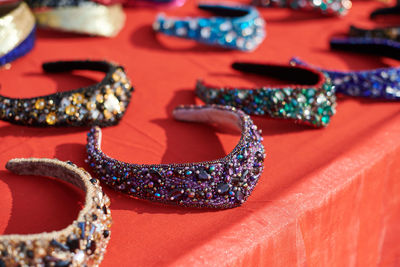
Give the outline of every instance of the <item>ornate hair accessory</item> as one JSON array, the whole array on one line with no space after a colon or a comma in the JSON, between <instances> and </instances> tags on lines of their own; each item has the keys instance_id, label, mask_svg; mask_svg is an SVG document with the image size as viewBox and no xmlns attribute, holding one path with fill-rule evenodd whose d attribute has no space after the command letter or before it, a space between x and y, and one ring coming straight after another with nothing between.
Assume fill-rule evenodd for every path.
<instances>
[{"instance_id":1,"label":"ornate hair accessory","mask_svg":"<svg viewBox=\"0 0 400 267\"><path fill-rule=\"evenodd\" d=\"M310 66L324 72L329 75L335 87L337 93L341 93L352 96L356 96L370 98L379 98L393 100L400 100L400 68L382 68L370 70L354 71L338 71L326 70L315 66ZM291 64L309 66L309 64L297 58L291 58Z\"/></svg>"},{"instance_id":2,"label":"ornate hair accessory","mask_svg":"<svg viewBox=\"0 0 400 267\"><path fill-rule=\"evenodd\" d=\"M370 29L363 29L352 25L350 28L349 32L349 36L351 37L372 38L379 38L392 40L398 42L400 42L400 26L393 26L380 28Z\"/></svg>"},{"instance_id":3,"label":"ornate hair accessory","mask_svg":"<svg viewBox=\"0 0 400 267\"><path fill-rule=\"evenodd\" d=\"M63 230L46 233L23 235L14 234L0 236L0 266L97 266L102 260L108 243L110 239L110 228L112 221L109 208L110 202L108 197L103 193L98 181L94 179L84 170L69 162L64 162L54 159L16 159L10 160L5 167L12 172L22 175L39 175L48 176L50 175L79 187L79 188L86 192L85 205L74 222Z\"/></svg>"},{"instance_id":4,"label":"ornate hair accessory","mask_svg":"<svg viewBox=\"0 0 400 267\"><path fill-rule=\"evenodd\" d=\"M185 0L62 0L64 1L56 0L25 0L32 8L49 7L53 7L78 6L86 4L90 2L94 2L105 5L123 4L127 6L137 6L156 7L154 8L163 7L175 7L182 6L185 2Z\"/></svg>"},{"instance_id":5,"label":"ornate hair accessory","mask_svg":"<svg viewBox=\"0 0 400 267\"><path fill-rule=\"evenodd\" d=\"M178 7L182 6L185 2L187 0L127 0L125 4L127 6L141 6L158 8L171 7Z\"/></svg>"},{"instance_id":6,"label":"ornate hair accessory","mask_svg":"<svg viewBox=\"0 0 400 267\"><path fill-rule=\"evenodd\" d=\"M124 26L126 16L120 4L116 4L108 6L89 1L78 1L76 6L63 6L47 9L33 9L39 26L56 30L92 35L108 37L113 37L117 35ZM57 1L53 1L57 6Z\"/></svg>"},{"instance_id":7,"label":"ornate hair accessory","mask_svg":"<svg viewBox=\"0 0 400 267\"><path fill-rule=\"evenodd\" d=\"M111 158L101 151L101 128L93 128L88 135L88 143L87 148L89 164L100 178L104 182L116 190L135 197L168 204L174 204L187 207L208 208L216 208L221 209L239 206L246 201L256 185L263 169L264 153L260 131L253 123L250 117L241 111L231 107L212 105L208 106L182 106L175 109L173 114L176 120L228 124L240 129L242 133L240 141L233 151L223 158L211 161L195 163L142 165L125 163Z\"/></svg>"},{"instance_id":8,"label":"ornate hair accessory","mask_svg":"<svg viewBox=\"0 0 400 267\"><path fill-rule=\"evenodd\" d=\"M33 48L35 39L35 19L28 6L23 2L15 4L6 4L0 8L0 66L10 62L26 54Z\"/></svg>"},{"instance_id":9,"label":"ornate hair accessory","mask_svg":"<svg viewBox=\"0 0 400 267\"><path fill-rule=\"evenodd\" d=\"M0 95L0 119L6 121L16 124L42 127L55 126L87 126L98 125L103 127L107 126L116 125L123 116L127 107L128 107L133 89L122 67L103 61L61 61L57 62L43 63L43 70L49 73L63 72L77 70L89 70L105 72L106 76L100 83L87 87L65 92L61 92L45 96L26 99L19 99L6 97Z\"/></svg>"},{"instance_id":10,"label":"ornate hair accessory","mask_svg":"<svg viewBox=\"0 0 400 267\"><path fill-rule=\"evenodd\" d=\"M297 10L312 10L317 11L325 15L332 15L341 16L345 15L352 6L352 2L349 0L289 0L252 0L252 4L257 6L266 7L286 7Z\"/></svg>"},{"instance_id":11,"label":"ornate hair accessory","mask_svg":"<svg viewBox=\"0 0 400 267\"><path fill-rule=\"evenodd\" d=\"M176 18L168 18L163 15L159 15L153 25L154 30L168 35L195 40L201 43L212 45L220 46L231 49L237 49L245 51L251 51L257 48L265 38L265 22L260 16L258 12L254 7L220 4L200 4L199 9L210 11L218 17L204 18L186 18L182 19Z\"/></svg>"},{"instance_id":12,"label":"ornate hair accessory","mask_svg":"<svg viewBox=\"0 0 400 267\"><path fill-rule=\"evenodd\" d=\"M400 42L395 41L390 39L380 38L369 38L359 37L341 38L335 37L330 40L330 45L331 49L341 50L346 51L350 51L360 53L372 54L376 55L389 57L395 59L400 60Z\"/></svg>"},{"instance_id":13,"label":"ornate hair accessory","mask_svg":"<svg viewBox=\"0 0 400 267\"><path fill-rule=\"evenodd\" d=\"M335 114L336 102L335 91L329 78L324 73L302 66L289 66L283 65L236 62L231 65L235 69L247 73L252 73L269 76L280 79L289 81L295 83L281 86L271 86L267 85L260 88L255 88L249 89L245 88L227 87L220 88L206 84L200 79L196 85L196 93L198 97L208 104L218 104L234 106L242 110L248 114L257 115L267 115L273 118L289 119L301 123L311 125L317 127L323 127L328 125L332 116Z\"/></svg>"}]
</instances>

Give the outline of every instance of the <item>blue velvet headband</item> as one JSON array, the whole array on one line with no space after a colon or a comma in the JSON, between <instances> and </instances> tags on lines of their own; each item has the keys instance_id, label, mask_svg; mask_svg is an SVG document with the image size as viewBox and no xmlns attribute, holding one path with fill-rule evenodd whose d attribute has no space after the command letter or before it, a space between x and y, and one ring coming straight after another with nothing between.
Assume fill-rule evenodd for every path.
<instances>
[{"instance_id":1,"label":"blue velvet headband","mask_svg":"<svg viewBox=\"0 0 400 267\"><path fill-rule=\"evenodd\" d=\"M377 98L393 100L400 100L400 68L382 68L370 70L356 71L336 71L328 70L313 66L312 67L328 74L332 81L336 89L336 92L352 96L371 98ZM291 65L297 65L310 66L310 65L303 61L297 58L291 58Z\"/></svg>"},{"instance_id":2,"label":"blue velvet headband","mask_svg":"<svg viewBox=\"0 0 400 267\"><path fill-rule=\"evenodd\" d=\"M33 48L35 39L35 19L28 6L23 2L20 3L5 5L0 8L2 8L1 12L5 12L6 15L0 16L0 34L3 38L0 39L0 66L4 65L26 54Z\"/></svg>"},{"instance_id":3,"label":"blue velvet headband","mask_svg":"<svg viewBox=\"0 0 400 267\"><path fill-rule=\"evenodd\" d=\"M260 16L258 12L254 7L220 4L200 4L199 9L209 11L217 15L216 17L204 18L168 18L161 14L156 19L153 25L154 31L163 33L167 35L190 39L206 44L220 46L231 49L236 49L244 51L251 51L257 48L265 38L265 22Z\"/></svg>"}]
</instances>

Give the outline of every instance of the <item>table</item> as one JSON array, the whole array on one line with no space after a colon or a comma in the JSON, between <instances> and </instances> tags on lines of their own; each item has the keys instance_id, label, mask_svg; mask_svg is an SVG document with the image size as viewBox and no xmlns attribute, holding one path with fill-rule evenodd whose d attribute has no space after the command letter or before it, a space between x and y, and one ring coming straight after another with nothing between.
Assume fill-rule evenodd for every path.
<instances>
[{"instance_id":1,"label":"table","mask_svg":"<svg viewBox=\"0 0 400 267\"><path fill-rule=\"evenodd\" d=\"M206 211L167 206L134 199L104 188L112 202L111 210L114 221L111 238L102 266L400 266L400 104L393 102L373 101L339 97L337 114L326 129L314 129L289 122L254 116L255 123L262 129L267 153L264 172L253 194L242 207L221 211ZM328 41L331 35L344 33L352 22L362 26L375 25L367 19L369 12L381 5L377 2L355 1L349 15L343 18L322 18L317 15L281 9L265 9L260 11L267 22L268 39L253 53L230 51L199 45L189 41L154 35L150 26L157 12L149 9L128 9L125 29L115 39L91 38L76 35L39 31L37 44L32 53L13 63L11 69L0 71L1 94L13 97L31 97L86 86L100 79L101 75L86 72L44 75L39 68L43 61L66 59L108 59L124 65L136 89L130 106L119 126L103 129L103 150L111 156L126 161L138 163L163 163L205 161L224 156L236 145L239 136L219 131L206 125L173 121L171 110L179 104L202 103L194 96L195 79L202 78L214 84L251 86L264 84L267 80L263 77L241 75L229 68L232 61L239 60L285 63L294 55L316 65L341 69L375 68L395 65L399 62L378 57L329 51ZM7 160L16 157L44 157L70 160L87 169L85 146L87 129L40 129L16 126L0 121L0 234L31 233L62 229L77 217L84 196L74 188L54 180L42 177L21 177L7 172L4 167ZM193 1L189 1L183 8L165 12L177 15L198 14Z\"/></svg>"}]
</instances>

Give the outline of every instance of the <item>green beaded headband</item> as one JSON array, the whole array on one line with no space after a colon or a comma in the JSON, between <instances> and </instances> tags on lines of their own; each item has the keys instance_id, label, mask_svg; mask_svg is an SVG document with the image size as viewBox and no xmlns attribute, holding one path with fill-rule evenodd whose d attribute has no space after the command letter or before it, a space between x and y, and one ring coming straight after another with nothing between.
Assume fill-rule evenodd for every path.
<instances>
[{"instance_id":1,"label":"green beaded headband","mask_svg":"<svg viewBox=\"0 0 400 267\"><path fill-rule=\"evenodd\" d=\"M323 127L328 125L332 116L335 114L336 100L334 87L331 83L330 79L323 73L313 69L303 66L296 66L269 64L246 63L236 62L231 66L235 69L247 73L252 73L269 76L279 79L289 81L291 84L280 86L265 86L261 88L253 88L249 89L245 88L227 87L220 88L206 84L201 80L198 81L196 87L196 93L198 97L208 104L219 104L233 106L242 110L248 114L255 115L267 115L273 118L288 119L300 123L311 125L315 127Z\"/></svg>"}]
</instances>

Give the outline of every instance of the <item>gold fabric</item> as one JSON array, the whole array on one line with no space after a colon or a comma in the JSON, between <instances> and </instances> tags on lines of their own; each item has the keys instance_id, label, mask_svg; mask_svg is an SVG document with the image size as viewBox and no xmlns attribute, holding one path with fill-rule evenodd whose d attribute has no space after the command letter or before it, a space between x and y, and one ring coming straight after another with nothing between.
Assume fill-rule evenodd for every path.
<instances>
[{"instance_id":1,"label":"gold fabric","mask_svg":"<svg viewBox=\"0 0 400 267\"><path fill-rule=\"evenodd\" d=\"M3 56L8 53L26 39L33 29L35 25L35 19L28 6L23 2L6 14L0 17L0 56Z\"/></svg>"},{"instance_id":2,"label":"gold fabric","mask_svg":"<svg viewBox=\"0 0 400 267\"><path fill-rule=\"evenodd\" d=\"M93 3L90 3L75 7L63 7L45 10L35 11L35 15L40 26L59 30L73 32L109 37L116 36L122 28L125 22L125 14L123 11L122 6L118 4L109 6L101 5Z\"/></svg>"}]
</instances>

